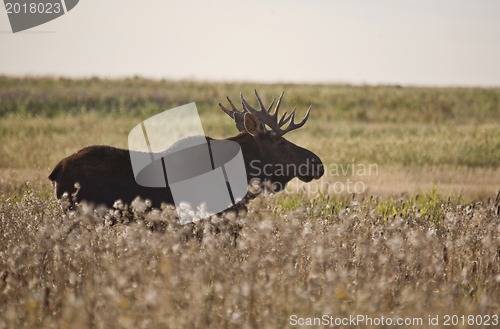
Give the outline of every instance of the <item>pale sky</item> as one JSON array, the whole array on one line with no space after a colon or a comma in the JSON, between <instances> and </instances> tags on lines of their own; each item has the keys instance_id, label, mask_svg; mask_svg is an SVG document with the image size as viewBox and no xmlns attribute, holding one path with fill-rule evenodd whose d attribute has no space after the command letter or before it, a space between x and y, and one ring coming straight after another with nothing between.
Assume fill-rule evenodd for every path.
<instances>
[{"instance_id":1,"label":"pale sky","mask_svg":"<svg viewBox=\"0 0 500 329\"><path fill-rule=\"evenodd\" d=\"M155 78L266 82L335 82L361 84L375 84L489 86L500 86L500 0L354 0L344 1L322 0L251 0L247 1L227 0L188 0L180 1L152 0L80 0L79 4L70 12L55 20L24 32L12 34L5 9L0 7L0 74L13 75L51 75L77 77L120 77L136 75Z\"/></svg>"}]
</instances>

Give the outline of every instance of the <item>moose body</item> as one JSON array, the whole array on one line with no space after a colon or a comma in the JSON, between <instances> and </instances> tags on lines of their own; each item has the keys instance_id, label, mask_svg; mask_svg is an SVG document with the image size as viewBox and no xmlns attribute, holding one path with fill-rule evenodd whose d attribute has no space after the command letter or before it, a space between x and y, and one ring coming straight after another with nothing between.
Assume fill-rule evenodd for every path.
<instances>
[{"instance_id":1,"label":"moose body","mask_svg":"<svg viewBox=\"0 0 500 329\"><path fill-rule=\"evenodd\" d=\"M299 124L294 123L294 110L289 116L283 115L279 121L277 117L283 93L279 99L273 114L271 110L275 99L267 110L256 92L261 109L257 110L250 106L241 95L243 110L239 112L228 97L232 111L219 104L223 111L231 117L235 122L240 134L225 140L234 141L240 145L245 164L248 182L255 178L263 182L267 181L275 185L275 192L283 189L290 180L296 177L306 182L316 179L322 176L324 172L323 165L319 157L312 152L290 142L282 137L286 132L299 128L307 121L311 109ZM89 146L65 158L59 162L49 176L55 187L56 197L60 198L66 193L74 196L74 200L78 202L82 200L96 204L103 204L111 208L117 199L129 205L137 196L150 201L154 207L159 207L161 203L174 204L171 190L167 187L147 187L139 185L135 180L129 152L136 152L107 146ZM288 170L301 167L303 170ZM288 122L286 129L280 129ZM212 140L209 136L205 138ZM266 129L267 125L271 130Z\"/></svg>"},{"instance_id":2,"label":"moose body","mask_svg":"<svg viewBox=\"0 0 500 329\"><path fill-rule=\"evenodd\" d=\"M60 161L49 176L50 181L54 181L56 197L60 198L66 193L73 195L78 202L83 200L97 204L102 204L111 207L118 199L129 205L137 196L150 200L154 206L159 207L162 202L173 203L172 195L169 188L155 188L142 186L136 183L130 159L129 151L108 146L88 146ZM78 191L75 186L78 182Z\"/></svg>"}]
</instances>

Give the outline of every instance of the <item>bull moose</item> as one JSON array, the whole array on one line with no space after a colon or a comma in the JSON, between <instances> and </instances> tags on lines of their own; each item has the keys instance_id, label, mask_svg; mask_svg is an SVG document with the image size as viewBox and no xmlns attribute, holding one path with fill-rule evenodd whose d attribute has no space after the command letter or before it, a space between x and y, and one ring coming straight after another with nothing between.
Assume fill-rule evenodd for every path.
<instances>
[{"instance_id":1,"label":"bull moose","mask_svg":"<svg viewBox=\"0 0 500 329\"><path fill-rule=\"evenodd\" d=\"M279 110L284 92L279 96L278 100L274 99L266 109L256 90L255 92L260 109L253 108L241 94L242 110L238 110L232 101L227 97L231 110L219 103L220 108L235 121L239 134L226 140L234 141L240 145L245 164L248 183L253 179L273 184L275 192L283 189L289 181L296 177L305 182L320 178L324 172L322 161L316 154L292 143L283 137L287 133L303 126L310 116L311 105L304 118L298 123L294 123L295 107L288 116L286 112L279 118ZM110 207L118 200L129 205L136 197L149 200L154 207L159 207L161 203L174 204L169 188L145 187L136 183L128 150L105 146L89 146L61 160L48 177L54 183L56 196L59 200L65 193L74 196L74 201L85 201ZM286 168L301 168L301 170L282 170ZM207 140L213 140L207 136Z\"/></svg>"}]
</instances>

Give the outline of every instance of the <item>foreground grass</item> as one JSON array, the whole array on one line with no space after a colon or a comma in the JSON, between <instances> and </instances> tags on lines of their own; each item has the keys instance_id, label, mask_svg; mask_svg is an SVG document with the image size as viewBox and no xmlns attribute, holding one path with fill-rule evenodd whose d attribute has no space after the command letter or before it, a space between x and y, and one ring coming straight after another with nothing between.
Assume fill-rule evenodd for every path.
<instances>
[{"instance_id":1,"label":"foreground grass","mask_svg":"<svg viewBox=\"0 0 500 329\"><path fill-rule=\"evenodd\" d=\"M429 315L492 315L500 312L500 222L498 201L464 205L438 200L432 195L421 196L422 200L388 202L371 199L334 199L321 197L305 202L278 200L284 196L261 196L252 202L246 215L229 214L190 225L179 225L173 210L149 211L143 203L137 202L132 209L94 210L83 205L74 212L63 213L58 203L27 192L17 201L5 200L0 201L0 311L0 328L203 328L276 328L289 327L290 316L313 317L327 314L339 317L361 314L373 317L407 317L427 319ZM385 212L390 206L399 207L398 212L388 220Z\"/></svg>"}]
</instances>

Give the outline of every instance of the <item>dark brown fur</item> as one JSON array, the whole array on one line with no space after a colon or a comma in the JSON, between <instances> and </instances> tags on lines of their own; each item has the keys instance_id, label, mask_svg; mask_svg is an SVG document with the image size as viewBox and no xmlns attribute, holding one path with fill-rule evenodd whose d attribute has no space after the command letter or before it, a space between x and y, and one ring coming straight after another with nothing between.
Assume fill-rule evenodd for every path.
<instances>
[{"instance_id":1,"label":"dark brown fur","mask_svg":"<svg viewBox=\"0 0 500 329\"><path fill-rule=\"evenodd\" d=\"M108 146L88 146L60 161L49 176L49 179L55 183L56 197L60 199L65 192L71 195L76 192L75 184L79 183L79 189L76 195L76 201L84 200L104 205L111 206L119 199L128 204L137 196L151 200L154 205L159 206L161 202L172 203L172 196L168 188L150 188L139 185L135 182L128 151Z\"/></svg>"}]
</instances>

